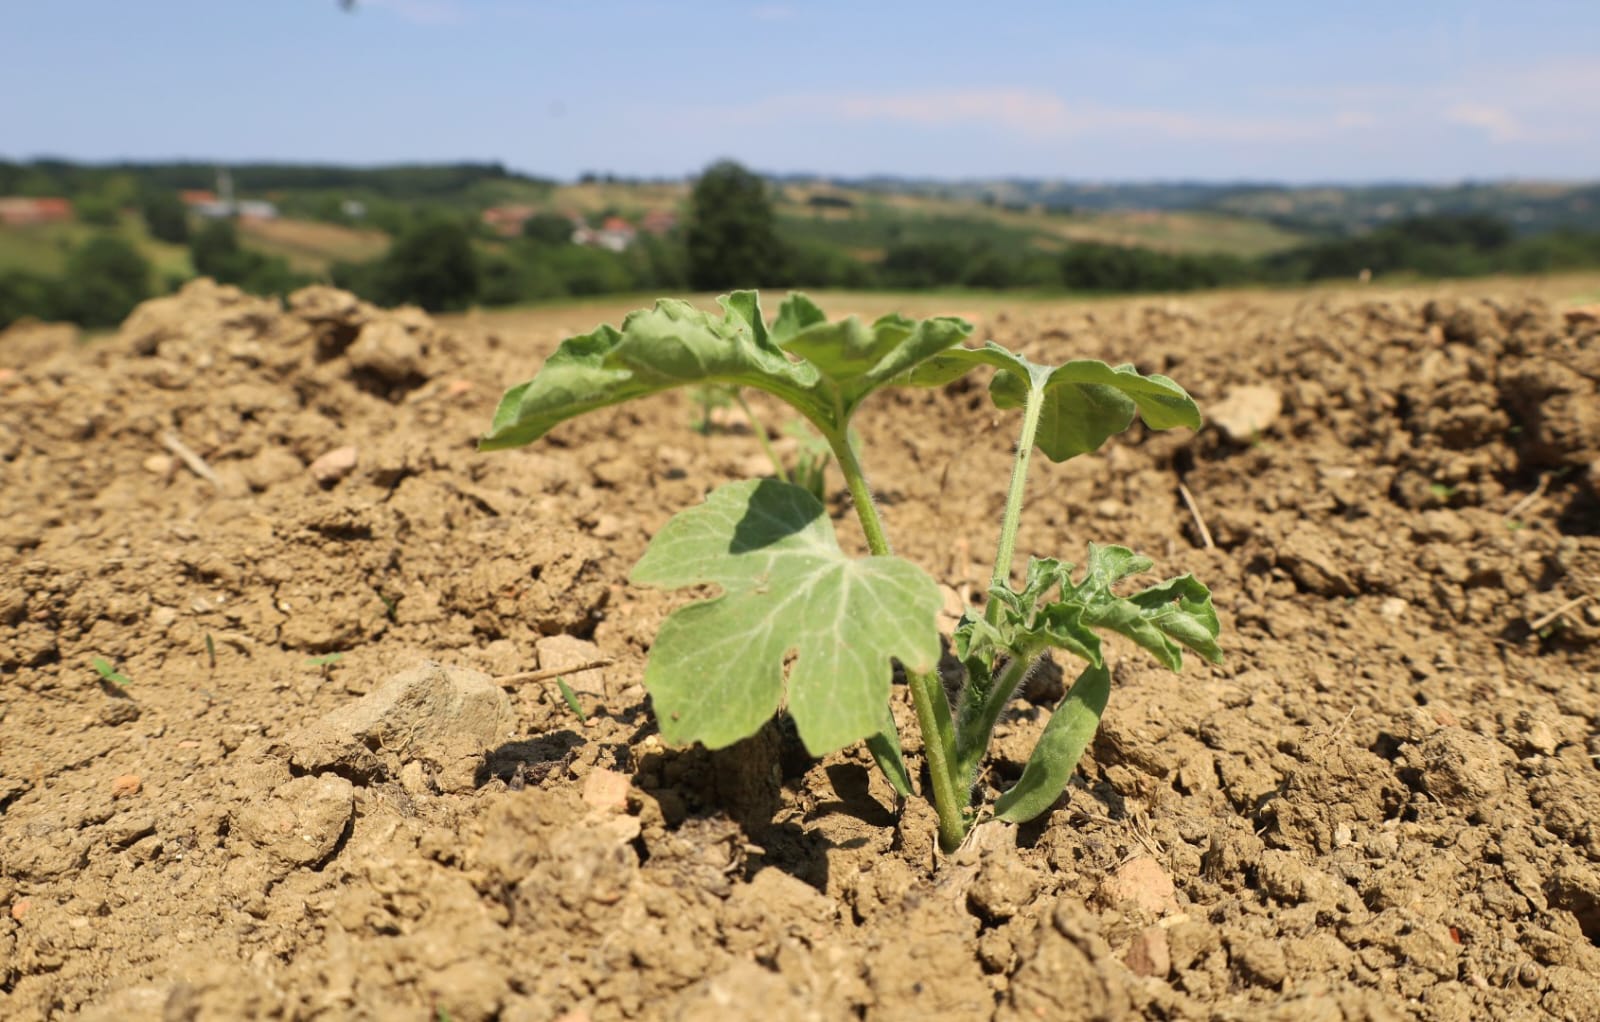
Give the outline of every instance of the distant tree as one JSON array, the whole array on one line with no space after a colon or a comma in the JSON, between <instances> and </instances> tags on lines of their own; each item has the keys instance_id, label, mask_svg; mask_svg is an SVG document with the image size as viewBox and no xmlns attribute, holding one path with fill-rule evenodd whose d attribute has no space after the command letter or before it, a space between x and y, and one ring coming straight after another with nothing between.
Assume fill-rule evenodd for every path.
<instances>
[{"instance_id":1,"label":"distant tree","mask_svg":"<svg viewBox=\"0 0 1600 1022\"><path fill-rule=\"evenodd\" d=\"M30 316L41 319L52 319L58 316L58 288L55 282L41 276L21 271L0 272L0 330L19 319Z\"/></svg>"},{"instance_id":2,"label":"distant tree","mask_svg":"<svg viewBox=\"0 0 1600 1022\"><path fill-rule=\"evenodd\" d=\"M171 190L152 188L146 190L140 197L139 210L151 236L159 240L175 244L185 244L188 238L187 210L178 196Z\"/></svg>"},{"instance_id":3,"label":"distant tree","mask_svg":"<svg viewBox=\"0 0 1600 1022\"><path fill-rule=\"evenodd\" d=\"M190 255L197 274L210 277L222 283L240 284L249 274L251 268L246 254L240 245L236 225L230 219L213 219L208 221L190 238Z\"/></svg>"},{"instance_id":4,"label":"distant tree","mask_svg":"<svg viewBox=\"0 0 1600 1022\"><path fill-rule=\"evenodd\" d=\"M307 278L293 272L285 258L243 248L234 222L226 219L210 220L190 238L190 258L197 274L210 277L221 283L232 284L256 294L285 294L307 283Z\"/></svg>"},{"instance_id":5,"label":"distant tree","mask_svg":"<svg viewBox=\"0 0 1600 1022\"><path fill-rule=\"evenodd\" d=\"M117 225L119 209L111 198L103 194L92 193L78 196L73 202L73 209L79 221L92 226L103 227L112 227Z\"/></svg>"},{"instance_id":6,"label":"distant tree","mask_svg":"<svg viewBox=\"0 0 1600 1022\"><path fill-rule=\"evenodd\" d=\"M414 303L430 311L444 311L464 308L476 298L479 282L479 271L470 233L463 225L452 220L437 219L423 222L398 238L382 261L379 288L386 303Z\"/></svg>"},{"instance_id":7,"label":"distant tree","mask_svg":"<svg viewBox=\"0 0 1600 1022\"><path fill-rule=\"evenodd\" d=\"M522 233L524 237L544 244L562 244L570 242L575 229L572 221L562 214L550 212L541 212L529 217L523 224Z\"/></svg>"},{"instance_id":8,"label":"distant tree","mask_svg":"<svg viewBox=\"0 0 1600 1022\"><path fill-rule=\"evenodd\" d=\"M150 266L135 248L125 240L112 235L98 235L70 253L60 287L59 314L84 326L96 327L116 325L139 303L150 295Z\"/></svg>"},{"instance_id":9,"label":"distant tree","mask_svg":"<svg viewBox=\"0 0 1600 1022\"><path fill-rule=\"evenodd\" d=\"M758 286L772 282L779 275L784 261L784 247L777 234L775 214L762 179L736 162L724 160L707 168L695 185L691 199L691 213L686 235L689 282L697 289L708 290Z\"/></svg>"}]
</instances>

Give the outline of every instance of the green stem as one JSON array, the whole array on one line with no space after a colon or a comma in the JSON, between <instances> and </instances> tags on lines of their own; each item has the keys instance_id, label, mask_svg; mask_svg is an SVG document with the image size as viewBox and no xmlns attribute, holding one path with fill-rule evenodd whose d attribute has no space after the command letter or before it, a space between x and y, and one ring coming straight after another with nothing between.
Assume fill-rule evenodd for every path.
<instances>
[{"instance_id":1,"label":"green stem","mask_svg":"<svg viewBox=\"0 0 1600 1022\"><path fill-rule=\"evenodd\" d=\"M991 735L999 717L1036 659L1036 654L1015 655L1009 660L975 712L965 707L957 735L958 775L969 785L974 783Z\"/></svg>"},{"instance_id":2,"label":"green stem","mask_svg":"<svg viewBox=\"0 0 1600 1022\"><path fill-rule=\"evenodd\" d=\"M871 553L875 556L888 556L892 550L880 519L863 471L849 440L847 427L836 432L822 428L823 436L828 442L844 476Z\"/></svg>"},{"instance_id":3,"label":"green stem","mask_svg":"<svg viewBox=\"0 0 1600 1022\"><path fill-rule=\"evenodd\" d=\"M959 781L956 771L955 731L949 704L937 671L921 673L907 671L907 679L924 744L924 754L930 775L933 799L938 817L941 848L948 852L958 847L969 826L967 812L970 800ZM875 556L889 556L892 551L861 466L849 441L847 428L835 432L817 424L828 442L845 478L871 552Z\"/></svg>"},{"instance_id":4,"label":"green stem","mask_svg":"<svg viewBox=\"0 0 1600 1022\"><path fill-rule=\"evenodd\" d=\"M766 429L757 417L743 396L742 390L735 388L734 393L735 400L749 421L761 447L774 468L776 478L783 483L790 483L791 480L782 463L770 445Z\"/></svg>"},{"instance_id":5,"label":"green stem","mask_svg":"<svg viewBox=\"0 0 1600 1022\"><path fill-rule=\"evenodd\" d=\"M954 732L949 705L937 672L915 673L907 671L907 678L924 743L924 754L930 776L933 800L938 817L940 846L946 852L954 851L961 843L969 827L970 795L966 786L960 783L954 751Z\"/></svg>"},{"instance_id":6,"label":"green stem","mask_svg":"<svg viewBox=\"0 0 1600 1022\"><path fill-rule=\"evenodd\" d=\"M1026 402L1022 429L1014 462L991 584L991 589L1009 585L1011 570L1031 454L1043 404L1043 390L1034 385L1029 391ZM992 624L998 621L999 606L992 599L986 608L985 616Z\"/></svg>"}]
</instances>

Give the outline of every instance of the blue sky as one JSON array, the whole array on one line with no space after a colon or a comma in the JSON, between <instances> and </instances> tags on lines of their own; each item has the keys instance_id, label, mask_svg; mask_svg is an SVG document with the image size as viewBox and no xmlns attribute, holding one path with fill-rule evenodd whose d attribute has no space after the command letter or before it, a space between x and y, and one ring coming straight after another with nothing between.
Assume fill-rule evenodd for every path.
<instances>
[{"instance_id":1,"label":"blue sky","mask_svg":"<svg viewBox=\"0 0 1600 1022\"><path fill-rule=\"evenodd\" d=\"M1031 176L1085 180L1240 179L1300 182L1600 177L1600 4L1594 0L1296 3L1154 2L1103 3L791 2L607 2L603 0L361 0L352 14L332 0L12 0L0 44L0 156L27 157L383 162L497 160L522 171L570 178L585 170L679 177L728 156L765 171L948 177Z\"/></svg>"}]
</instances>

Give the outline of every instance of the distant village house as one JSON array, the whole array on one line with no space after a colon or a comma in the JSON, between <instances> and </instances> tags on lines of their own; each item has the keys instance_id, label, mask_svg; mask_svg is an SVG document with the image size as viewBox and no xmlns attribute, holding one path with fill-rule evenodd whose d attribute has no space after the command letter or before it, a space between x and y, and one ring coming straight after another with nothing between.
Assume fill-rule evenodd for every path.
<instances>
[{"instance_id":1,"label":"distant village house","mask_svg":"<svg viewBox=\"0 0 1600 1022\"><path fill-rule=\"evenodd\" d=\"M0 197L0 224L15 226L61 222L69 220L73 217L73 207L69 200L61 198Z\"/></svg>"}]
</instances>

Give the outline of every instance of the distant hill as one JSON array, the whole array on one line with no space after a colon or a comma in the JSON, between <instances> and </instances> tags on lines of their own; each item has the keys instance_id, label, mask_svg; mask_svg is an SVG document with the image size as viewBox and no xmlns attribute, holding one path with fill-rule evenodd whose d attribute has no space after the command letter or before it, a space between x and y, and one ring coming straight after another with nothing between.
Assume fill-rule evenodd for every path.
<instances>
[{"instance_id":1,"label":"distant hill","mask_svg":"<svg viewBox=\"0 0 1600 1022\"><path fill-rule=\"evenodd\" d=\"M836 187L888 195L913 195L1018 208L1070 209L1076 211L1209 211L1265 221L1289 230L1323 235L1356 233L1390 222L1426 215L1480 213L1500 218L1524 235L1560 230L1600 230L1600 182L1469 182L1457 184L1396 184L1287 186L1268 182L1078 182L1035 179L941 180L888 177L824 178L793 176L777 180L795 183L825 183Z\"/></svg>"}]
</instances>

